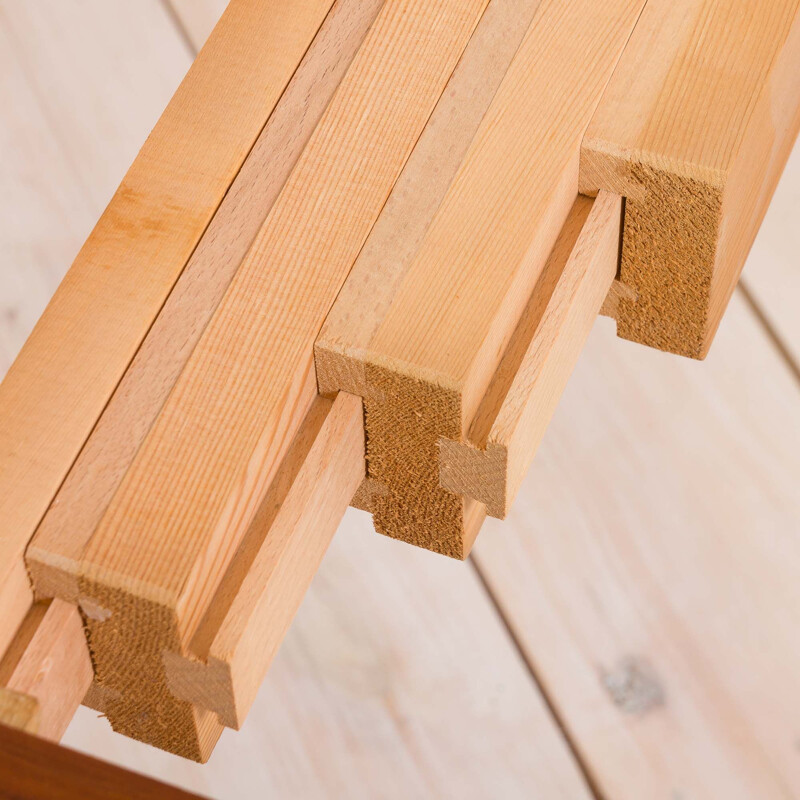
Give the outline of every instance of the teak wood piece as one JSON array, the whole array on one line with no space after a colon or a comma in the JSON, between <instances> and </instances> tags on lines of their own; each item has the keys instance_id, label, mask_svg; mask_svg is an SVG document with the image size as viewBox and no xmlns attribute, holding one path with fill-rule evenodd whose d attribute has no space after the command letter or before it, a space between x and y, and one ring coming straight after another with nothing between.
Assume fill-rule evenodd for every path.
<instances>
[{"instance_id":1,"label":"teak wood piece","mask_svg":"<svg viewBox=\"0 0 800 800\"><path fill-rule=\"evenodd\" d=\"M526 474L614 278L618 265L621 212L621 198L601 191L596 201L579 196L562 230L471 425L466 442L440 439L440 482L443 487L485 504L489 515L504 519Z\"/></svg>"},{"instance_id":2,"label":"teak wood piece","mask_svg":"<svg viewBox=\"0 0 800 800\"><path fill-rule=\"evenodd\" d=\"M706 355L800 127L800 6L799 0L676 0L649 0L590 126L583 145L581 191L609 190L627 197L620 278L637 296L620 302L617 315L618 331L622 337L699 359Z\"/></svg>"},{"instance_id":3,"label":"teak wood piece","mask_svg":"<svg viewBox=\"0 0 800 800\"><path fill-rule=\"evenodd\" d=\"M202 800L199 796L184 791L77 752L0 723L0 797L16 800L126 800Z\"/></svg>"},{"instance_id":4,"label":"teak wood piece","mask_svg":"<svg viewBox=\"0 0 800 800\"><path fill-rule=\"evenodd\" d=\"M577 194L581 138L644 4L639 0L615 0L601 4L580 0L566 4L547 0L542 3L417 253L399 280L388 311L361 351L347 355L352 364L340 369L364 376L370 505L378 531L462 559L468 554L482 515L481 505L440 487L438 439L463 440ZM347 330L334 337L347 352Z\"/></svg>"},{"instance_id":5,"label":"teak wood piece","mask_svg":"<svg viewBox=\"0 0 800 800\"><path fill-rule=\"evenodd\" d=\"M7 643L30 606L31 595L22 591L23 552L59 487L283 91L333 0L304 0L290 8L277 1L235 0L178 90L0 386L0 607L0 645Z\"/></svg>"},{"instance_id":6,"label":"teak wood piece","mask_svg":"<svg viewBox=\"0 0 800 800\"><path fill-rule=\"evenodd\" d=\"M80 566L79 589L88 628L98 682L107 690L106 711L115 729L199 761L207 757L220 730L215 716L174 698L165 682L163 652L185 652L285 453L316 396L312 345L337 293L485 7L485 0L386 3L305 150L87 547Z\"/></svg>"},{"instance_id":7,"label":"teak wood piece","mask_svg":"<svg viewBox=\"0 0 800 800\"><path fill-rule=\"evenodd\" d=\"M257 515L190 646L191 658L172 653L165 654L167 677L173 695L215 712L223 725L239 730L284 636L342 518L365 475L363 408L361 398L341 392L334 401L318 398Z\"/></svg>"},{"instance_id":8,"label":"teak wood piece","mask_svg":"<svg viewBox=\"0 0 800 800\"><path fill-rule=\"evenodd\" d=\"M92 682L93 671L82 623L78 610L75 606L56 598L51 603L37 603L32 607L0 663L0 684L10 690L33 699L37 707L36 734L57 741L61 738Z\"/></svg>"},{"instance_id":9,"label":"teak wood piece","mask_svg":"<svg viewBox=\"0 0 800 800\"><path fill-rule=\"evenodd\" d=\"M59 597L77 603L79 566L84 550L232 280L381 7L384 0L337 0L316 36L201 241L67 477L26 551L26 562L38 596Z\"/></svg>"}]
</instances>

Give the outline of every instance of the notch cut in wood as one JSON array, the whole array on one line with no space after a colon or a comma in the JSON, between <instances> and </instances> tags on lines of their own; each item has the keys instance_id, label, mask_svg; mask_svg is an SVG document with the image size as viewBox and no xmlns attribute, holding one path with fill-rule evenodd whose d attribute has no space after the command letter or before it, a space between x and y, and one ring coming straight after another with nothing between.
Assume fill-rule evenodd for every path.
<instances>
[{"instance_id":1,"label":"notch cut in wood","mask_svg":"<svg viewBox=\"0 0 800 800\"><path fill-rule=\"evenodd\" d=\"M365 347L361 332L350 342L349 322L363 314L364 305L343 293L329 318L341 320L335 331L330 323L317 345L317 370L322 392L343 389L365 397L369 483L358 501L369 502L378 531L456 558L466 558L483 517L483 506L440 486L439 439L463 441L577 195L580 147L584 132L641 10L643 2L563 3L547 0L538 6L535 17L414 257L394 282L390 305L374 326ZM349 279L368 287L371 280L359 278L357 265ZM345 301L353 306L336 310Z\"/></svg>"},{"instance_id":2,"label":"notch cut in wood","mask_svg":"<svg viewBox=\"0 0 800 800\"><path fill-rule=\"evenodd\" d=\"M730 0L649 0L586 134L582 150L581 191L591 195L601 188L627 197L620 277L634 295L620 300L616 315L620 337L695 358L705 358L800 127L800 2L796 0Z\"/></svg>"},{"instance_id":3,"label":"notch cut in wood","mask_svg":"<svg viewBox=\"0 0 800 800\"><path fill-rule=\"evenodd\" d=\"M483 503L492 517L505 518L522 482L616 274L618 263L621 208L621 198L601 191L596 201L579 196L560 234L472 424L466 442L440 439L440 482L443 487Z\"/></svg>"},{"instance_id":4,"label":"notch cut in wood","mask_svg":"<svg viewBox=\"0 0 800 800\"><path fill-rule=\"evenodd\" d=\"M165 653L166 675L173 695L216 713L221 724L239 730L284 636L342 518L365 474L363 409L361 399L341 392L333 402L318 397L265 502L256 516L204 620L193 639L188 657L172 652Z\"/></svg>"}]
</instances>

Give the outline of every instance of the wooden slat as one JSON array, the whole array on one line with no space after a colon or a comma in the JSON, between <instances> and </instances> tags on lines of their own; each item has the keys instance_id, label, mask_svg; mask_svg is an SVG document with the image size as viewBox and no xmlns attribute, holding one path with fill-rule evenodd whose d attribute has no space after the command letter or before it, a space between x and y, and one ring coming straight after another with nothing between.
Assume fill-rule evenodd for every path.
<instances>
[{"instance_id":1,"label":"wooden slat","mask_svg":"<svg viewBox=\"0 0 800 800\"><path fill-rule=\"evenodd\" d=\"M577 194L580 145L585 129L643 5L642 0L619 0L602 4L581 0L567 4L546 0L541 6L463 162L416 255L399 280L390 307L364 349L346 354L340 372L364 375L371 504L377 529L382 532L454 557L466 558L482 514L473 503L439 486L438 440L442 438L463 439ZM347 329L335 335L347 351Z\"/></svg>"},{"instance_id":2,"label":"wooden slat","mask_svg":"<svg viewBox=\"0 0 800 800\"><path fill-rule=\"evenodd\" d=\"M624 800L655 797L789 798L800 783L795 733L800 715L798 626L800 622L800 493L800 388L741 301L735 295L711 356L702 366L613 340L613 327L597 325L515 507L503 525L489 521L474 556L604 796Z\"/></svg>"},{"instance_id":3,"label":"wooden slat","mask_svg":"<svg viewBox=\"0 0 800 800\"><path fill-rule=\"evenodd\" d=\"M0 663L0 684L10 690L34 699L38 705L37 734L55 741L60 740L92 682L93 670L80 616L77 607L57 599L48 604L37 603L30 611Z\"/></svg>"},{"instance_id":4,"label":"wooden slat","mask_svg":"<svg viewBox=\"0 0 800 800\"><path fill-rule=\"evenodd\" d=\"M284 474L275 481L258 513L190 646L191 659L172 653L165 654L167 677L173 695L215 712L222 724L239 730L255 698L256 694L344 514L365 475L363 408L361 399L341 392L333 403L320 397L309 413L309 417L280 469Z\"/></svg>"},{"instance_id":5,"label":"wooden slat","mask_svg":"<svg viewBox=\"0 0 800 800\"><path fill-rule=\"evenodd\" d=\"M178 48L179 40L158 2L145 0L135 8L107 4L94 8L65 3L6 4L0 24L0 90L2 105L14 112L0 116L0 136L5 151L15 155L0 173L0 192L10 203L0 218L0 292L3 324L0 328L0 375L4 375L81 243L113 193L114 187L190 63ZM3 616L0 620L0 653L4 650L33 602L23 562L11 562L0 567ZM133 73L138 91L121 98L118 87ZM125 40L110 47L109 39L119 27L128 31ZM52 69L53 58L69 64L74 83L64 71ZM94 119L97 127L87 131L86 119ZM69 38L62 35L65 26L74 32ZM104 130L104 136L97 142L96 128Z\"/></svg>"},{"instance_id":6,"label":"wooden slat","mask_svg":"<svg viewBox=\"0 0 800 800\"><path fill-rule=\"evenodd\" d=\"M77 604L79 563L86 546L225 293L381 7L384 0L337 0L301 63L204 236L75 463L26 552L26 561L37 593L44 597L57 596Z\"/></svg>"},{"instance_id":7,"label":"wooden slat","mask_svg":"<svg viewBox=\"0 0 800 800\"><path fill-rule=\"evenodd\" d=\"M6 726L0 724L0 792L2 796L16 800L140 800L200 800L199 797L56 745Z\"/></svg>"},{"instance_id":8,"label":"wooden slat","mask_svg":"<svg viewBox=\"0 0 800 800\"><path fill-rule=\"evenodd\" d=\"M505 518L516 496L616 274L618 263L621 213L621 198L601 192L595 202L582 196L576 201L532 294L486 394L469 429L467 442L440 439L440 482L443 487L483 502L491 516Z\"/></svg>"},{"instance_id":9,"label":"wooden slat","mask_svg":"<svg viewBox=\"0 0 800 800\"><path fill-rule=\"evenodd\" d=\"M218 733L211 719L172 697L164 680L162 653L186 648L305 414L316 396L312 346L324 318L484 9L486 0L451 0L404 2L391 0L384 8L288 181L86 550L80 578L81 603L87 614L98 681L120 693L106 709L116 729L195 759L206 758Z\"/></svg>"},{"instance_id":10,"label":"wooden slat","mask_svg":"<svg viewBox=\"0 0 800 800\"><path fill-rule=\"evenodd\" d=\"M618 331L622 337L700 359L706 355L800 127L800 2L796 0L729 0L650 0L585 137L581 173L581 190L590 193L600 188L626 195L627 203L620 278L637 292L637 302L624 301L619 308Z\"/></svg>"},{"instance_id":11,"label":"wooden slat","mask_svg":"<svg viewBox=\"0 0 800 800\"><path fill-rule=\"evenodd\" d=\"M306 0L290 10L281 3L235 0L211 41L178 90L0 386L0 604L13 610L0 623L0 640L20 623L8 575L18 574L26 545L204 230L327 12L332 0Z\"/></svg>"}]
</instances>

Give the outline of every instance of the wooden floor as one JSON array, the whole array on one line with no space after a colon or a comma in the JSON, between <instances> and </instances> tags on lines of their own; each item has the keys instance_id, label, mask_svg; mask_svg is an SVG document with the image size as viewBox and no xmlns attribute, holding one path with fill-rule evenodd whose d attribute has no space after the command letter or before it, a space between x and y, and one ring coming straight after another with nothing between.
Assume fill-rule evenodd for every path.
<instances>
[{"instance_id":1,"label":"wooden floor","mask_svg":"<svg viewBox=\"0 0 800 800\"><path fill-rule=\"evenodd\" d=\"M643 800L800 798L800 268L800 150L797 146L749 261L744 278L706 363L690 362L616 339L611 321L599 321L508 522L490 521L470 563L462 565L375 535L366 514L349 511L241 734L227 730L209 765L197 766L117 736L94 713L82 708L64 743L216 798L505 798ZM4 373L222 9L221 0L0 0L0 374Z\"/></svg>"}]
</instances>

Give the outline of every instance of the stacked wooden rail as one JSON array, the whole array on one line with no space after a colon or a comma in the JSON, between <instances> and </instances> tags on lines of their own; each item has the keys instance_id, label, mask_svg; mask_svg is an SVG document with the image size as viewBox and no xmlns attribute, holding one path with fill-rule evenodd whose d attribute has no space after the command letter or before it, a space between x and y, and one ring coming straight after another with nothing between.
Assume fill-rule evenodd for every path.
<instances>
[{"instance_id":1,"label":"stacked wooden rail","mask_svg":"<svg viewBox=\"0 0 800 800\"><path fill-rule=\"evenodd\" d=\"M800 0L714 2L705 0L304 0L295 4L233 0L0 388L0 580L3 717L57 739L81 699L105 713L116 730L192 759L206 760L224 726L238 728L349 503L371 511L377 531L460 559L468 555L485 515L505 516L598 312L615 315L620 335L687 355L705 355L800 124ZM25 678L47 651L46 680Z\"/></svg>"}]
</instances>

